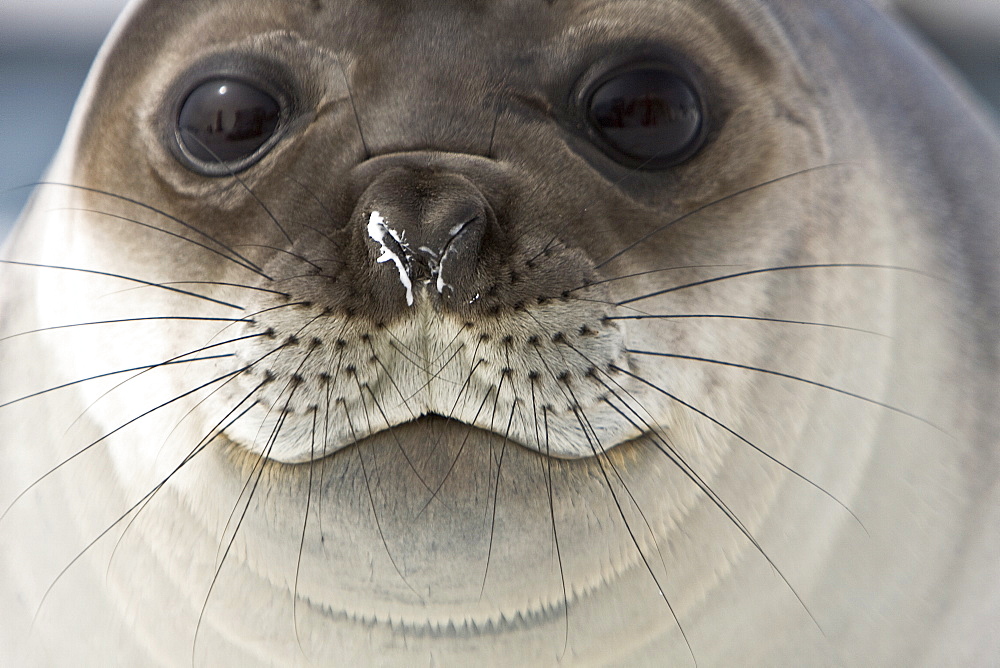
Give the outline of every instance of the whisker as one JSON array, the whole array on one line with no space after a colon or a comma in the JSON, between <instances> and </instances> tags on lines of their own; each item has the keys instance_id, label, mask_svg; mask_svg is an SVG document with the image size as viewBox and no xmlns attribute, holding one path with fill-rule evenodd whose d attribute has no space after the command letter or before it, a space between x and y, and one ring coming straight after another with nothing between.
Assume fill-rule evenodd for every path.
<instances>
[{"instance_id":1,"label":"whisker","mask_svg":"<svg viewBox=\"0 0 1000 668\"><path fill-rule=\"evenodd\" d=\"M152 408L130 419L74 453L53 467L33 482L15 497L0 516L0 522L4 519L15 504L36 486L59 470L111 436L143 418L163 408L214 384L233 376L244 372L253 366L253 364L240 369L230 372L200 385Z\"/></svg>"},{"instance_id":2,"label":"whisker","mask_svg":"<svg viewBox=\"0 0 1000 668\"><path fill-rule=\"evenodd\" d=\"M592 425L586 424L578 409L574 404L573 411L590 446L605 482L629 536L655 585L662 599L666 605L679 631L696 666L698 661L685 631L648 558L643 550L633 529L627 518L623 507L614 489L610 478L605 467L604 459L613 467L619 480L627 491L629 491L613 463L606 456L607 452L602 445L599 455L598 446L593 440L597 438L596 431L591 438ZM642 514L641 508L636 504L637 510ZM652 544L657 545L654 534Z\"/></svg>"},{"instance_id":3,"label":"whisker","mask_svg":"<svg viewBox=\"0 0 1000 668\"><path fill-rule=\"evenodd\" d=\"M116 384L101 394L80 413L67 428L67 432L95 405L106 396L126 383L150 371L168 364L173 364L179 361L188 361L182 359L189 355L196 354L221 346L261 337L269 337L268 332L243 336L194 349L144 369L132 376ZM231 353L215 357L199 358L200 359L211 359L233 357L235 353Z\"/></svg>"},{"instance_id":4,"label":"whisker","mask_svg":"<svg viewBox=\"0 0 1000 668\"><path fill-rule=\"evenodd\" d=\"M872 404L918 421L948 436L946 431L928 420L908 411L874 399L830 385L822 383L798 376L769 369L708 358L660 352L625 349L632 354L643 355L693 361L747 370L797 381L844 395Z\"/></svg>"},{"instance_id":5,"label":"whisker","mask_svg":"<svg viewBox=\"0 0 1000 668\"><path fill-rule=\"evenodd\" d=\"M288 299L292 296L288 293L256 286L248 285L237 283L218 281L197 281L190 280L186 281L170 281L156 282L152 287L182 285L203 285L229 287L271 294ZM123 289L113 294L125 293L134 290L140 290L151 286L139 286Z\"/></svg>"},{"instance_id":6,"label":"whisker","mask_svg":"<svg viewBox=\"0 0 1000 668\"><path fill-rule=\"evenodd\" d=\"M295 571L292 598L293 628L297 643L304 656L305 652L299 630L297 612L298 590L302 561L302 557L304 549L313 489L313 479L315 463L316 425L318 409L314 409L313 416L310 447L309 470L303 523Z\"/></svg>"},{"instance_id":7,"label":"whisker","mask_svg":"<svg viewBox=\"0 0 1000 668\"><path fill-rule=\"evenodd\" d=\"M145 365L98 374L65 383L19 397L15 399L0 404L0 409L40 396L62 389L98 379L136 371L143 371L171 364L178 364L227 358L235 356L232 354L218 355L194 358L186 360L176 360L169 362L161 362L149 365Z\"/></svg>"},{"instance_id":8,"label":"whisker","mask_svg":"<svg viewBox=\"0 0 1000 668\"><path fill-rule=\"evenodd\" d=\"M462 329L459 329L456 333L442 348L438 355L427 361L429 366L436 364L447 352L462 334ZM448 366L448 365L453 354L439 369L438 373ZM463 350L466 344L462 342L455 351Z\"/></svg>"},{"instance_id":9,"label":"whisker","mask_svg":"<svg viewBox=\"0 0 1000 668\"><path fill-rule=\"evenodd\" d=\"M620 402L621 408L607 398L603 402L635 428L648 434L657 450L681 472L683 476L693 484L729 522L733 524L758 551L763 552L763 548L737 513L708 483L704 478L665 436L657 425L651 423L641 416L636 408L631 405L616 391L605 385L611 395ZM641 408L634 396L625 391L624 394ZM623 408L627 410L633 417L626 414Z\"/></svg>"},{"instance_id":10,"label":"whisker","mask_svg":"<svg viewBox=\"0 0 1000 668\"><path fill-rule=\"evenodd\" d=\"M810 264L779 266L747 271L696 281L656 291L643 295L618 302L617 306L621 306L669 293L718 282L731 279L768 273L814 269L839 268L890 270L912 273L927 276L925 272L906 267L888 265L861 263L821 263L819 264Z\"/></svg>"},{"instance_id":11,"label":"whisker","mask_svg":"<svg viewBox=\"0 0 1000 668\"><path fill-rule=\"evenodd\" d=\"M326 473L329 456L328 450L330 441L330 426L332 413L331 409L333 388L339 373L339 367L332 381L328 373L325 380L324 400L323 449L320 461L320 469L319 482L321 489L325 485L327 480ZM323 521L324 513L323 503L326 494L319 494L317 505L318 523L318 529L321 540L321 547L326 555L326 546L323 538L326 534ZM341 351L341 359L344 352Z\"/></svg>"},{"instance_id":12,"label":"whisker","mask_svg":"<svg viewBox=\"0 0 1000 668\"><path fill-rule=\"evenodd\" d=\"M266 467L267 461L287 418L287 409L300 385L289 382L292 387L285 405L264 449L260 453L251 470L248 479L254 480L239 518L219 562L205 597L196 625L194 637L192 641L192 664L194 664L197 644L200 630L209 601L216 585L222 569L245 519ZM233 512L238 508L246 487L246 483L238 496ZM223 543L230 523L228 521L220 538ZM308 358L311 351L304 358Z\"/></svg>"},{"instance_id":13,"label":"whisker","mask_svg":"<svg viewBox=\"0 0 1000 668\"><path fill-rule=\"evenodd\" d=\"M625 374L661 393L677 403L700 415L738 439L766 458L823 494L833 501L851 515L866 532L864 525L853 511L837 497L817 483L783 462L719 420L644 378L617 366L613 365L614 370Z\"/></svg>"},{"instance_id":14,"label":"whisker","mask_svg":"<svg viewBox=\"0 0 1000 668\"><path fill-rule=\"evenodd\" d=\"M548 408L543 406L542 409L543 423L545 435L545 457L543 463L543 467L546 477L546 485L555 552L560 575L564 612L564 631L563 646L560 658L564 656L568 648L569 622L569 598L559 540L554 505L554 498L551 467L552 463L550 444L550 434L548 422ZM531 383L536 443L540 442L538 431L538 423L536 393L535 389L536 379L532 379Z\"/></svg>"},{"instance_id":15,"label":"whisker","mask_svg":"<svg viewBox=\"0 0 1000 668\"><path fill-rule=\"evenodd\" d=\"M606 377L618 387L617 391L596 375L592 377L598 382L634 416L635 421L627 415L617 406L606 397L603 402L639 431L647 432L653 441L653 445L690 481L694 484L731 523L739 529L755 548L763 553L763 549L738 515L728 504L704 479L691 464L666 437L638 399L609 375L605 373ZM641 416L637 409L624 399L622 395L629 398L634 404L646 412L649 420Z\"/></svg>"},{"instance_id":16,"label":"whisker","mask_svg":"<svg viewBox=\"0 0 1000 668\"><path fill-rule=\"evenodd\" d=\"M437 497L446 482L449 478L462 454L474 429L472 425L479 417L493 390L488 390L484 395L482 400L471 422L463 440L440 482L434 489L431 495L424 504L415 516L415 518L419 518L426 509ZM449 420L453 419L449 416Z\"/></svg>"},{"instance_id":17,"label":"whisker","mask_svg":"<svg viewBox=\"0 0 1000 668\"><path fill-rule=\"evenodd\" d=\"M244 261L238 260L206 244L154 225L142 222L136 219L95 209L76 207L65 207L57 210L78 211L107 217L134 224L192 244L250 271L267 278L260 269ZM235 253L234 248L226 248L231 253Z\"/></svg>"},{"instance_id":18,"label":"whisker","mask_svg":"<svg viewBox=\"0 0 1000 668\"><path fill-rule=\"evenodd\" d=\"M304 191L320 208L327 217L328 222L334 223L337 221L337 217L320 199L311 188L307 187L304 183L289 174L283 176L292 182ZM299 223L303 226L315 232L335 247L339 248L341 246L326 232L318 227L304 223Z\"/></svg>"},{"instance_id":19,"label":"whisker","mask_svg":"<svg viewBox=\"0 0 1000 668\"><path fill-rule=\"evenodd\" d=\"M433 374L429 374L429 378L406 399L411 400L430 386L433 381L438 379L447 367L456 359L458 355L464 348L466 344L462 343L454 352ZM429 373L429 370L425 369L424 370Z\"/></svg>"},{"instance_id":20,"label":"whisker","mask_svg":"<svg viewBox=\"0 0 1000 668\"><path fill-rule=\"evenodd\" d=\"M599 382L619 401L645 425L643 429L611 401L605 397L605 403L636 428L648 433L657 449L683 473L740 532L775 571L794 596L821 633L826 634L812 612L796 590L735 512L730 507L705 481L656 427L648 422L613 389L594 374L593 378ZM609 375L604 374L640 407L641 403ZM854 517L853 513L834 497L832 498ZM589 361L583 353L570 346L575 351ZM640 508L640 514L646 519Z\"/></svg>"},{"instance_id":21,"label":"whisker","mask_svg":"<svg viewBox=\"0 0 1000 668\"><path fill-rule=\"evenodd\" d=\"M216 337L220 335L235 324L241 322L245 322L249 324L256 324L255 318L260 315L282 309L297 307L310 307L314 304L309 301L300 301L281 304L261 309L248 314L242 318L238 319L219 330L215 335ZM273 334L273 330L270 328L263 333L268 334Z\"/></svg>"},{"instance_id":22,"label":"whisker","mask_svg":"<svg viewBox=\"0 0 1000 668\"><path fill-rule=\"evenodd\" d=\"M220 159L218 155L209 147L197 137L197 135L186 128L180 128L185 134L186 140L193 140L203 149L209 153L217 163L225 168L231 178L238 183L249 196L258 204L268 217L290 244L294 244L293 240L275 216L259 197L232 168L230 168L228 163Z\"/></svg>"},{"instance_id":23,"label":"whisker","mask_svg":"<svg viewBox=\"0 0 1000 668\"><path fill-rule=\"evenodd\" d=\"M469 371L450 409L447 413L446 420L449 422L453 420L459 402L462 398L467 388L469 387L476 370L482 364L486 361L479 357L479 352L484 340L480 339L473 350L472 359L476 360L470 367ZM479 414L477 411L476 420Z\"/></svg>"},{"instance_id":24,"label":"whisker","mask_svg":"<svg viewBox=\"0 0 1000 668\"><path fill-rule=\"evenodd\" d=\"M490 159L495 159L494 150L494 146L499 118L502 112L502 108L500 104L496 104L495 109L490 138L486 154Z\"/></svg>"},{"instance_id":25,"label":"whisker","mask_svg":"<svg viewBox=\"0 0 1000 668\"><path fill-rule=\"evenodd\" d=\"M586 434L587 428L593 436L594 440L600 447L601 451L622 487L635 507L644 523L655 548L664 572L668 572L662 553L656 540L656 535L638 500L635 498L617 467L611 459L607 457L607 448L604 447L596 430L588 417L579 410L580 404L572 388L568 383L564 383L565 391L570 395L578 421L582 420L586 422L586 428L581 424Z\"/></svg>"},{"instance_id":26,"label":"whisker","mask_svg":"<svg viewBox=\"0 0 1000 668\"><path fill-rule=\"evenodd\" d=\"M366 160L372 158L372 153L364 137L362 125L356 104L347 74L339 57L334 57L343 77L349 100L356 123L365 158Z\"/></svg>"},{"instance_id":27,"label":"whisker","mask_svg":"<svg viewBox=\"0 0 1000 668\"><path fill-rule=\"evenodd\" d=\"M395 334L388 326L382 330L391 338L390 344L410 363L426 373L429 373L429 365L434 361L428 361L421 352L417 350L412 346L408 345ZM453 341L458 337L458 333L452 340Z\"/></svg>"},{"instance_id":28,"label":"whisker","mask_svg":"<svg viewBox=\"0 0 1000 668\"><path fill-rule=\"evenodd\" d=\"M196 293L155 283L118 274L89 269L7 260L0 260L0 264L67 271L110 277L164 290L200 299L236 310L245 310L244 307L229 303Z\"/></svg>"},{"instance_id":29,"label":"whisker","mask_svg":"<svg viewBox=\"0 0 1000 668\"><path fill-rule=\"evenodd\" d=\"M387 378L395 391L402 401L404 407L410 415L413 420L419 417L414 413L409 404L406 397L402 392L396 382L391 370L388 368L377 354L371 340L367 335L363 335L362 340L366 342L373 357L378 365L382 368L385 373ZM373 399L375 398L374 392L372 393ZM386 419L387 424L390 423ZM370 387L369 392L371 393Z\"/></svg>"},{"instance_id":30,"label":"whisker","mask_svg":"<svg viewBox=\"0 0 1000 668\"><path fill-rule=\"evenodd\" d=\"M591 449L626 529L637 551L647 570L657 587L659 594L666 604L681 634L696 665L697 661L686 633L660 583L628 520L605 467L604 460L611 466L646 526L649 532L664 570L667 569L654 532L645 514L612 461L606 457L608 451L600 443L600 439L592 424L579 411L580 404L568 382L561 383L536 346L535 353L551 377L557 382L557 386L570 401L571 408ZM599 454L594 440L601 446Z\"/></svg>"},{"instance_id":31,"label":"whisker","mask_svg":"<svg viewBox=\"0 0 1000 668\"><path fill-rule=\"evenodd\" d=\"M567 346L585 360L596 371L589 376L599 383L627 409L642 425L636 423L605 397L604 402L639 431L648 432L658 450L710 499L713 503L734 525L738 527L757 548L762 550L739 517L707 483L694 468L661 433L653 417L633 394L619 384L609 373L598 371L599 367L581 351L567 341L563 342ZM644 411L649 419L644 418L622 395L628 397L633 403ZM618 389L612 387L602 379L601 375L607 377Z\"/></svg>"},{"instance_id":32,"label":"whisker","mask_svg":"<svg viewBox=\"0 0 1000 668\"><path fill-rule=\"evenodd\" d=\"M658 314L645 314L629 316L605 316L604 320L610 321L627 320L646 320L650 319L673 320L698 319L725 319L767 322L818 327L842 330L873 335L885 338L892 338L888 335L876 331L835 324L810 321L752 316L746 316L722 314L672 314L668 315Z\"/></svg>"},{"instance_id":33,"label":"whisker","mask_svg":"<svg viewBox=\"0 0 1000 668\"><path fill-rule=\"evenodd\" d=\"M430 486L419 472L403 445L394 429L389 429L388 432L392 437L398 449L414 474L422 485L428 492L433 492ZM368 392L372 399L373 403L385 422L389 425L389 419L378 399L377 395L366 385L364 387ZM411 415L415 419L417 418L411 411Z\"/></svg>"},{"instance_id":34,"label":"whisker","mask_svg":"<svg viewBox=\"0 0 1000 668\"><path fill-rule=\"evenodd\" d=\"M107 572L109 573L116 553L125 535L146 506L160 489L179 471L205 449L217 438L255 407L257 403L253 402L227 424L223 428L222 426L237 410L267 384L271 382L271 379L265 379L222 417L168 475L159 483L155 486L115 522L116 525L130 513L142 504L141 508L135 513L123 530L110 557ZM239 376L233 376L220 386L220 388L233 381Z\"/></svg>"},{"instance_id":35,"label":"whisker","mask_svg":"<svg viewBox=\"0 0 1000 668\"><path fill-rule=\"evenodd\" d=\"M594 267L596 271L662 231L708 209L723 203L766 187L808 174L819 171L844 166L856 166L849 163L830 163L800 170L736 191L693 209L679 216L660 226L626 246L598 264Z\"/></svg>"},{"instance_id":36,"label":"whisker","mask_svg":"<svg viewBox=\"0 0 1000 668\"><path fill-rule=\"evenodd\" d=\"M508 373L502 373L498 385L495 387L494 400L490 418L490 426L489 431L496 434L495 425L495 421L501 393L508 377ZM486 523L486 518L489 513L489 491L492 487L492 469L495 461L494 448L491 438L489 445L489 457L490 473L486 501L484 508L484 527Z\"/></svg>"},{"instance_id":37,"label":"whisker","mask_svg":"<svg viewBox=\"0 0 1000 668\"><path fill-rule=\"evenodd\" d=\"M117 526L132 514L132 518L125 527L109 559L108 573L122 539L141 511L152 499L173 477L179 471L201 452L217 437L249 411L252 405L247 408L224 428L212 435L210 429L210 436L206 436L167 476L124 512L85 546L56 576L44 593L33 616L32 625L34 625L47 599L55 587L70 569L77 562L91 549ZM223 422L243 403L254 393L250 394L216 425L216 429Z\"/></svg>"},{"instance_id":38,"label":"whisker","mask_svg":"<svg viewBox=\"0 0 1000 668\"><path fill-rule=\"evenodd\" d=\"M566 291L571 293L604 284L659 273L663 273L673 271L693 269L716 268L729 268L739 265L719 264L711 264L709 265L695 265L675 266L664 268L631 273L586 283Z\"/></svg>"},{"instance_id":39,"label":"whisker","mask_svg":"<svg viewBox=\"0 0 1000 668\"><path fill-rule=\"evenodd\" d=\"M279 279L275 279L275 282L282 283L305 278L307 279L332 278L334 277L321 273L312 272L308 273L302 273L283 276Z\"/></svg>"},{"instance_id":40,"label":"whisker","mask_svg":"<svg viewBox=\"0 0 1000 668\"><path fill-rule=\"evenodd\" d=\"M132 204L154 213L174 222L217 245L232 254L233 257L241 261L236 263L245 266L266 279L271 280L260 267L225 244L183 220L160 209L135 199L100 189L67 183L41 181L34 184L41 186L52 186L63 187L102 195L114 199Z\"/></svg>"},{"instance_id":41,"label":"whisker","mask_svg":"<svg viewBox=\"0 0 1000 668\"><path fill-rule=\"evenodd\" d=\"M378 534L391 564L403 583L423 602L423 596L409 583L395 559L386 539L378 514L374 500L374 496L371 486L371 480L360 447L354 447L354 451L361 466L370 505ZM353 377L355 381L368 424L369 433L372 431L371 422L368 412L363 400L363 395L360 382L355 374ZM348 421L348 425L356 446L359 443L356 432L345 403L341 399L341 403Z\"/></svg>"},{"instance_id":42,"label":"whisker","mask_svg":"<svg viewBox=\"0 0 1000 668\"><path fill-rule=\"evenodd\" d=\"M540 257L548 252L557 241L559 237L553 236L547 244L535 255L526 261L525 264L530 266L533 263Z\"/></svg>"},{"instance_id":43,"label":"whisker","mask_svg":"<svg viewBox=\"0 0 1000 668\"><path fill-rule=\"evenodd\" d=\"M301 384L298 380L301 370L315 351L321 347L318 343L314 343L304 355L295 371L289 378L285 385L279 393L275 401L268 409L258 428L258 436L263 428L267 419L275 409L276 405L287 389L291 388L288 398L281 410L275 426L264 448L258 455L258 463L267 458L276 441L277 435L287 419L288 407ZM322 314L314 317L301 326L294 335L286 339L285 343L279 346L254 362L255 366L267 356L293 346L304 331L315 322L322 317ZM224 538L239 505L239 501L247 490L250 480L253 476L252 472L258 464L255 464L250 476L244 484L236 503L228 518L222 534ZM256 481L249 494L252 496L256 487ZM224 554L222 560L226 559ZM220 559L217 552L217 559ZM244 516L246 511L244 508ZM256 436L254 442L256 443Z\"/></svg>"},{"instance_id":44,"label":"whisker","mask_svg":"<svg viewBox=\"0 0 1000 668\"><path fill-rule=\"evenodd\" d=\"M20 337L39 333L81 327L100 325L166 320L173 321L192 321L225 322L234 323L246 320L242 319L184 316L151 316L149 317L125 318L58 325L23 331L0 338L0 342L6 341ZM245 322L253 323L252 319Z\"/></svg>"},{"instance_id":45,"label":"whisker","mask_svg":"<svg viewBox=\"0 0 1000 668\"><path fill-rule=\"evenodd\" d=\"M707 497L740 532L771 567L796 599L818 630L825 636L826 633L802 597L784 574L745 525L723 499L686 463L673 446L654 430L650 433L655 439L654 444L671 462L678 464L679 468ZM605 403L614 409L625 419L638 428L636 424L617 407L607 399ZM661 442L667 449L660 447ZM682 467L678 462L685 462Z\"/></svg>"},{"instance_id":46,"label":"whisker","mask_svg":"<svg viewBox=\"0 0 1000 668\"><path fill-rule=\"evenodd\" d=\"M516 402L512 402L510 414L508 418L506 430L504 436L499 459L497 463L497 471L496 480L494 488L492 508L492 515L490 523L490 536L487 555L482 582L480 594L480 601L484 594L492 554L492 550L495 534L497 505L498 501L502 464L508 443L512 426L515 410L517 405ZM499 389L497 395L499 399Z\"/></svg>"},{"instance_id":47,"label":"whisker","mask_svg":"<svg viewBox=\"0 0 1000 668\"><path fill-rule=\"evenodd\" d=\"M242 248L253 248L269 250L289 256L308 264L320 272L323 268L321 267L302 255L289 250L274 246L265 244L240 244L235 247Z\"/></svg>"}]
</instances>

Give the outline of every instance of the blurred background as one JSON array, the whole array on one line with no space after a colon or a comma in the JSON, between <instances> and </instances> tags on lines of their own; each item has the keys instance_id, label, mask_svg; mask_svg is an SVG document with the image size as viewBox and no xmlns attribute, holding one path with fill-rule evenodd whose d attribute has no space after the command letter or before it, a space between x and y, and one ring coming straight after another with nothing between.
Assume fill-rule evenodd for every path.
<instances>
[{"instance_id":1,"label":"blurred background","mask_svg":"<svg viewBox=\"0 0 1000 668\"><path fill-rule=\"evenodd\" d=\"M40 179L60 139L74 101L96 51L126 0L0 0L0 240L5 236L29 194L28 185ZM956 66L994 110L1000 110L1000 0L895 0L896 9L902 18L924 34L944 56Z\"/></svg>"}]
</instances>

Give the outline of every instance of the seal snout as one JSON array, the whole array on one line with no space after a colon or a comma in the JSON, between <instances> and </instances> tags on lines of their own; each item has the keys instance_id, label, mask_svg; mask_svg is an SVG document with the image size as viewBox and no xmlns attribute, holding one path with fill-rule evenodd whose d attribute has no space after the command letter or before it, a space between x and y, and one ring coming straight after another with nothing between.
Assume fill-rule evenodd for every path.
<instances>
[{"instance_id":1,"label":"seal snout","mask_svg":"<svg viewBox=\"0 0 1000 668\"><path fill-rule=\"evenodd\" d=\"M475 296L481 248L487 229L495 217L484 195L470 180L461 174L423 169L396 167L377 175L360 198L355 218L364 228L367 263L371 270L367 272L377 297L396 302L402 295L410 307L414 302L414 287L429 285L428 295L438 294L445 302L461 300L465 304Z\"/></svg>"}]
</instances>

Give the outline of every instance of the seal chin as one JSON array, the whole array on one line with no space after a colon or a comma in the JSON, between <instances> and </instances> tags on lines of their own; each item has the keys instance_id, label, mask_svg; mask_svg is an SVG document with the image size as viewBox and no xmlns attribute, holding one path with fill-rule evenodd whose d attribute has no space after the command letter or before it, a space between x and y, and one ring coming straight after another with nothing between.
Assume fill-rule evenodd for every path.
<instances>
[{"instance_id":1,"label":"seal chin","mask_svg":"<svg viewBox=\"0 0 1000 668\"><path fill-rule=\"evenodd\" d=\"M428 416L369 436L319 462L293 466L264 462L236 446L213 477L216 484L238 489L255 467L264 466L269 488L245 519L244 531L253 531L257 544L245 564L278 591L293 592L310 608L346 622L437 636L486 629L545 628L545 621L561 624L568 606L582 598L600 597L635 569L646 575L638 550L618 546L633 545L607 487L610 480L630 518L640 504L647 517L634 538L647 554L659 554L657 545L675 524L674 514L691 503L681 486L663 488L663 459L648 439L637 439L600 458L561 460L518 446L502 436L435 416ZM311 495L313 500L302 552L293 556L299 567L297 586L290 587L284 568L290 536L302 536L302 514L288 511ZM672 498L678 505L652 507L651 498ZM599 542L591 539L598 528L605 536Z\"/></svg>"}]
</instances>

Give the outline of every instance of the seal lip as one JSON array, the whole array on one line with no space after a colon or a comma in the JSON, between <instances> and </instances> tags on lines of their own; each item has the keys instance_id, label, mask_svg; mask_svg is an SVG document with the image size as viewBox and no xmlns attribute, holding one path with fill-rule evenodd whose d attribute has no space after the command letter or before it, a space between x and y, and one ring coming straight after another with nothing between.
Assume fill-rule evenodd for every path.
<instances>
[{"instance_id":1,"label":"seal lip","mask_svg":"<svg viewBox=\"0 0 1000 668\"><path fill-rule=\"evenodd\" d=\"M247 169L257 163L285 138L297 111L300 96L294 78L285 65L275 60L263 58L256 54L231 52L213 54L201 60L181 74L168 89L158 112L163 123L162 140L176 160L190 171L209 177L231 176ZM182 138L178 121L183 106L192 92L202 84L218 79L230 79L255 87L273 97L280 107L277 124L271 136L253 153L238 160L226 162L207 162L196 157L188 150Z\"/></svg>"},{"instance_id":2,"label":"seal lip","mask_svg":"<svg viewBox=\"0 0 1000 668\"><path fill-rule=\"evenodd\" d=\"M708 107L704 73L686 58L667 46L646 44L631 48L613 48L608 46L605 50L616 55L599 59L588 67L578 78L569 95L568 104L574 121L573 126L579 129L585 138L602 153L622 167L653 173L666 171L684 163L703 149L714 124ZM689 85L697 102L701 117L697 135L692 140L689 147L665 160L648 160L629 155L615 148L591 121L592 117L590 110L591 102L603 84L624 73L639 68L657 69L676 75Z\"/></svg>"}]
</instances>

